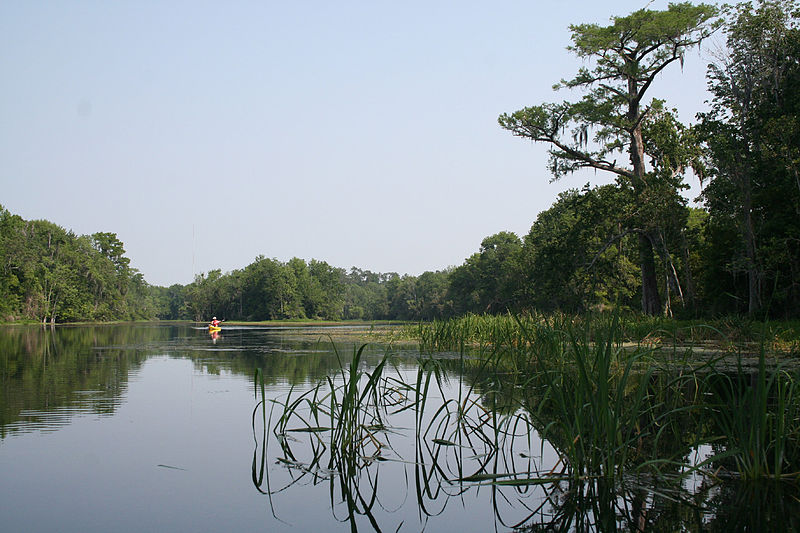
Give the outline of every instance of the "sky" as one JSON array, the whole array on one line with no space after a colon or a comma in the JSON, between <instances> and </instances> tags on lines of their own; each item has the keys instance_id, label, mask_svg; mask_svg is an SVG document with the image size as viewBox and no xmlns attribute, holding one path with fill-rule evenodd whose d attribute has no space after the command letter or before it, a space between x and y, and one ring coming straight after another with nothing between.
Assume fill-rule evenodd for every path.
<instances>
[{"instance_id":1,"label":"sky","mask_svg":"<svg viewBox=\"0 0 800 533\"><path fill-rule=\"evenodd\" d=\"M104 231L118 234L134 267L153 285L185 284L214 268L227 272L246 267L260 255L286 262L293 257L326 261L332 266L416 275L462 264L486 237L504 230L526 235L539 212L549 208L563 190L610 182L610 177L590 172L552 182L546 168L547 146L516 138L498 126L496 117L531 105L579 98L581 93L551 89L560 79L571 78L584 63L566 49L570 42L569 24L599 22L643 8L666 9L667 1L416 1L154 1L50 1L0 2L0 206L28 220L46 219L80 235ZM651 96L667 99L686 123L705 107L705 65L709 62L706 50L688 52L683 68L673 63L650 89Z\"/></svg>"}]
</instances>

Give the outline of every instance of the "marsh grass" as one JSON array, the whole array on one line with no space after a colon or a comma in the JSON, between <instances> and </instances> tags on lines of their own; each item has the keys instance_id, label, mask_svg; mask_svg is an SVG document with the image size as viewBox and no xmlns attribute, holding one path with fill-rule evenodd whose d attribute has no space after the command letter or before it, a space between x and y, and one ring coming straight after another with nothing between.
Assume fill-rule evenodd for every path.
<instances>
[{"instance_id":1,"label":"marsh grass","mask_svg":"<svg viewBox=\"0 0 800 533\"><path fill-rule=\"evenodd\" d=\"M257 405L252 416L255 446L252 470L253 483L259 491L270 496L271 507L273 496L296 484L328 482L333 509L340 502L345 502L346 516L340 519L354 521L356 516L364 516L372 523L378 481L368 466L380 460L391 446L385 421L388 411L406 399L409 387L393 377L384 375L389 358L385 356L370 370L364 360L365 344L354 350L349 363L343 362L336 350L340 371L303 392L295 393L294 386L282 399L270 399L266 395L262 370L255 373ZM272 488L266 464L268 459L269 430L279 446L278 462L287 467L291 479L288 485Z\"/></svg>"},{"instance_id":2,"label":"marsh grass","mask_svg":"<svg viewBox=\"0 0 800 533\"><path fill-rule=\"evenodd\" d=\"M691 449L705 443L713 444L718 453L696 467L710 474L721 472L748 479L799 479L798 444L800 437L800 392L797 366L786 366L797 351L797 324L785 323L777 326L737 317L720 319L707 324L618 314L580 316L531 314L484 317L472 316L436 323L418 325L421 350L457 350L496 360L491 369L499 375L527 376L520 388L528 392L524 404L538 431L558 449L563 473L575 479L598 476L617 481L629 473L644 472L653 475L678 469L686 473L685 458ZM757 360L747 355L758 352Z\"/></svg>"},{"instance_id":3,"label":"marsh grass","mask_svg":"<svg viewBox=\"0 0 800 533\"><path fill-rule=\"evenodd\" d=\"M684 408L669 404L666 396L659 396L652 386L656 369L651 359L652 349L638 347L632 350L624 348L619 338L619 325L617 316L596 322L593 330L577 330L570 324L562 335L534 333L530 345L535 346L534 356L530 358L530 380L528 388L535 392L528 404L542 435L558 449L564 472L572 479L603 478L610 482L619 482L630 469L656 471L663 459L652 454L670 426L664 421ZM563 335L568 339L566 343L558 342Z\"/></svg>"},{"instance_id":4,"label":"marsh grass","mask_svg":"<svg viewBox=\"0 0 800 533\"><path fill-rule=\"evenodd\" d=\"M407 335L418 339L422 352L437 352L452 351L461 353L471 350L481 353L494 352L503 347L517 347L529 341L529 331L543 325L551 332L555 323L563 323L569 317L559 314L555 315L527 314L519 316L508 315L483 315L469 314L455 319L439 320L405 326Z\"/></svg>"},{"instance_id":5,"label":"marsh grass","mask_svg":"<svg viewBox=\"0 0 800 533\"><path fill-rule=\"evenodd\" d=\"M707 402L705 407L720 434L722 450L713 461L725 469L724 473L741 477L748 480L769 479L800 479L800 394L797 371L786 370L779 364L771 367L767 367L765 351L761 349L756 373L743 371L740 358L736 372L716 372L705 377Z\"/></svg>"},{"instance_id":6,"label":"marsh grass","mask_svg":"<svg viewBox=\"0 0 800 533\"><path fill-rule=\"evenodd\" d=\"M800 355L800 321L764 322L741 316L722 317L709 320L682 320L621 312L615 314L617 320L615 337L622 344L652 347L690 347L696 352L703 350L734 354L740 352L756 354L761 345L771 352L792 356ZM468 314L462 317L410 324L403 327L403 337L417 339L423 351L434 352L452 351L457 352L472 350L486 352L504 346L516 346L529 341L531 332L548 334L569 329L586 332L599 331L596 327L598 320L605 320L603 313L590 313L583 315L571 315L563 313L533 313L489 315Z\"/></svg>"},{"instance_id":7,"label":"marsh grass","mask_svg":"<svg viewBox=\"0 0 800 533\"><path fill-rule=\"evenodd\" d=\"M258 412L264 445L253 454L253 482L271 495L287 488L270 489L265 469L267 426L280 447L279 461L297 473L290 485L304 479L329 482L332 508L342 503L352 524L359 515L374 523L376 509L383 509L377 481L382 464L404 464L413 469L413 482L405 472L406 483L413 488L421 515L435 517L451 499L474 487L489 486L495 514L501 524L515 528L544 515L547 504L553 508L550 526L617 523L620 501L630 508L622 512L633 525L644 519L648 499L682 500L681 480L697 475L713 484L724 476L748 480L800 480L800 393L797 369L771 363L766 347L774 345L775 330L761 327L762 342L755 373L739 347L732 367L730 353L700 356L682 342L724 337L726 332L713 325L670 326L653 320L649 334L622 314L575 317L564 315L476 316L415 326L423 353L446 352L444 357L420 356L415 372L400 372L386 355L368 365L361 345L347 362L339 358L339 371L302 393L291 391L280 400L267 400L259 371L255 379L262 398L253 414L255 437ZM507 520L502 503L532 498L521 506L529 511L522 519ZM715 453L694 465L687 457L701 445L711 445ZM414 457L403 457L392 441L411 438ZM661 495L653 488L657 485L673 487ZM401 427L397 420L408 420L413 427Z\"/></svg>"}]
</instances>

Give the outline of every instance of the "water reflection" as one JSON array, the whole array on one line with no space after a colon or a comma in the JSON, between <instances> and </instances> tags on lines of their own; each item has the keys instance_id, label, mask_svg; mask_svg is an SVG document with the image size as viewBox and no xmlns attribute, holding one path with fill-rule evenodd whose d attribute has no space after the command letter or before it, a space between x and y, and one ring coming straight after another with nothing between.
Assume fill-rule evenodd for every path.
<instances>
[{"instance_id":1,"label":"water reflection","mask_svg":"<svg viewBox=\"0 0 800 533\"><path fill-rule=\"evenodd\" d=\"M85 413L106 416L114 413L127 384L129 372L138 368L147 356L141 351L114 347L139 344L144 338L151 340L154 333L166 339L168 332L156 329L148 330L125 328L67 328L47 329L36 327L6 327L0 333L0 377L3 392L0 401L0 439L19 431L52 430L68 423L73 415Z\"/></svg>"},{"instance_id":2,"label":"water reflection","mask_svg":"<svg viewBox=\"0 0 800 533\"><path fill-rule=\"evenodd\" d=\"M215 339L210 339L206 328L183 325L115 325L45 328L34 326L13 326L0 328L0 439L15 433L33 431L51 431L68 424L72 417L83 414L109 416L115 413L125 393L129 379L149 357L160 355L191 359L199 370L218 375L223 369L249 378L257 367L264 368L268 384L277 387L315 382L330 374L338 366L328 343L322 335L303 338L291 334L292 329L228 327Z\"/></svg>"},{"instance_id":3,"label":"water reflection","mask_svg":"<svg viewBox=\"0 0 800 533\"><path fill-rule=\"evenodd\" d=\"M78 457L79 469L60 476L58 496L66 501L57 517L72 520L86 498L100 498L118 512L143 493L129 490L117 505L113 501L120 486L171 487L159 493L159 504L189 521L196 511L198 490L227 502L214 508L216 525L250 527L294 530L463 531L659 531L800 530L800 495L793 484L722 481L704 476L689 484L680 471L689 457L677 455L673 468L662 468L662 477L634 473L613 484L599 478L568 476L557 450L564 443L543 441L538 436L552 413L535 411L535 392L496 377L487 379L474 370L475 361L444 355L430 368L417 368L415 354L377 347L365 351L357 368L362 386L375 374L376 366L389 354L374 395L362 398L373 414L359 421L358 439L335 438L328 406L314 414L305 399L320 398L348 381L325 333L300 336L293 329L227 328L214 340L205 329L178 324L63 328L17 327L0 329L0 459L10 456L10 441L24 442L42 432L50 436L68 427L89 435L54 454L47 441L37 440L33 462L52 472ZM0 460L0 493L21 497L18 485L31 485L29 499L12 503L29 515L40 506L42 488L55 480L24 465L26 480L7 475L12 467ZM687 411L670 440L641 442L643 449L657 445L670 454L681 452L704 424ZM151 393L157 387L144 382L156 379L180 381L181 399ZM253 413L253 375L261 368L265 402ZM286 404L296 402L304 421L286 420L281 431L275 429ZM105 438L112 448L125 444L123 453L92 450L104 427L113 427ZM161 403L144 418L127 409L155 398ZM184 420L168 418L158 411L178 410L170 402L180 402ZM659 390L657 379L632 381L632 386ZM151 450L143 468L133 455L141 446ZM245 398L239 403L220 401L234 390ZM99 423L91 430L76 422L86 415ZM342 360L352 355L351 343L339 348ZM95 484L82 486L80 476L89 471ZM202 396L187 396L202 389Z\"/></svg>"}]
</instances>

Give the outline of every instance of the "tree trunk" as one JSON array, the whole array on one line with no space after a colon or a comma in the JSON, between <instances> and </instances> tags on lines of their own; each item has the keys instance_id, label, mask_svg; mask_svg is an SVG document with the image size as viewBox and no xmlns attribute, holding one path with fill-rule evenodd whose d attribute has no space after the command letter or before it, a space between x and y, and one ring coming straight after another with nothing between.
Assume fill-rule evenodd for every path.
<instances>
[{"instance_id":1,"label":"tree trunk","mask_svg":"<svg viewBox=\"0 0 800 533\"><path fill-rule=\"evenodd\" d=\"M684 267L685 288L686 286L685 295L685 301L689 308L690 308L693 313L695 309L695 295L693 277L690 262L690 252L685 232L681 232L682 240L682 247Z\"/></svg>"},{"instance_id":2,"label":"tree trunk","mask_svg":"<svg viewBox=\"0 0 800 533\"><path fill-rule=\"evenodd\" d=\"M628 85L630 101L628 119L633 126L631 132L631 143L629 147L629 155L635 177L632 184L635 193L638 197L646 187L645 178L645 169L644 146L641 128L641 117L639 111L638 100L634 99L637 92L637 83L635 79L631 78ZM639 255L642 285L642 312L649 315L657 315L661 309L652 243L648 236L640 233L639 237Z\"/></svg>"},{"instance_id":3,"label":"tree trunk","mask_svg":"<svg viewBox=\"0 0 800 533\"><path fill-rule=\"evenodd\" d=\"M661 304L658 291L657 280L652 244L649 238L645 235L639 233L639 256L641 272L642 288L642 312L649 315L657 315L661 309Z\"/></svg>"},{"instance_id":4,"label":"tree trunk","mask_svg":"<svg viewBox=\"0 0 800 533\"><path fill-rule=\"evenodd\" d=\"M760 310L761 305L760 288L760 276L756 265L754 233L752 226L752 221L749 211L745 217L745 234L748 268L747 266L748 282L748 313L752 315Z\"/></svg>"},{"instance_id":5,"label":"tree trunk","mask_svg":"<svg viewBox=\"0 0 800 533\"><path fill-rule=\"evenodd\" d=\"M662 259L666 275L665 282L666 282L665 291L665 295L667 300L665 304L665 308L669 308L669 313L671 317L671 307L670 294L673 289L676 293L682 306L685 307L684 293L678 275L667 246L663 233L659 229L659 238L661 245Z\"/></svg>"},{"instance_id":6,"label":"tree trunk","mask_svg":"<svg viewBox=\"0 0 800 533\"><path fill-rule=\"evenodd\" d=\"M760 283L760 274L758 270L756 259L756 250L755 235L752 217L752 193L750 179L748 173L745 171L741 180L743 196L743 235L745 242L747 261L748 287L748 313L751 315L757 312L761 306Z\"/></svg>"}]
</instances>

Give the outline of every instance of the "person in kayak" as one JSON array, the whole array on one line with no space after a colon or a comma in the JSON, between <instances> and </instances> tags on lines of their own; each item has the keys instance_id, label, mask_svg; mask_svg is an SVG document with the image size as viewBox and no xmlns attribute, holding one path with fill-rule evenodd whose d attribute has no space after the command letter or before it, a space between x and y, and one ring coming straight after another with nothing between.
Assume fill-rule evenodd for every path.
<instances>
[{"instance_id":1,"label":"person in kayak","mask_svg":"<svg viewBox=\"0 0 800 533\"><path fill-rule=\"evenodd\" d=\"M214 316L210 324L213 327L219 327L221 323L221 321L220 321Z\"/></svg>"}]
</instances>

